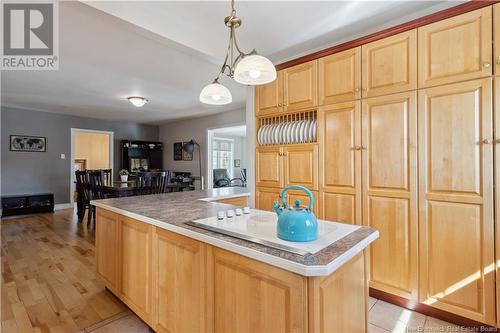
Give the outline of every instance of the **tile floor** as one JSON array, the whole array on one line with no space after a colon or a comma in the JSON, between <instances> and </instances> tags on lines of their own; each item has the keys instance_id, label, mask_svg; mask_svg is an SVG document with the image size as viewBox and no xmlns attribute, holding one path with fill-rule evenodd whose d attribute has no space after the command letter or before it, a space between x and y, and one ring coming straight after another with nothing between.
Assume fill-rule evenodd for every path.
<instances>
[{"instance_id":1,"label":"tile floor","mask_svg":"<svg viewBox=\"0 0 500 333\"><path fill-rule=\"evenodd\" d=\"M369 333L383 333L392 332L396 333L409 332L467 332L459 326L455 325L405 309L389 303L370 297L369 302ZM116 316L93 326L85 329L85 333L112 333L116 332L133 333L150 333L148 327L136 316L132 312L128 312Z\"/></svg>"}]
</instances>

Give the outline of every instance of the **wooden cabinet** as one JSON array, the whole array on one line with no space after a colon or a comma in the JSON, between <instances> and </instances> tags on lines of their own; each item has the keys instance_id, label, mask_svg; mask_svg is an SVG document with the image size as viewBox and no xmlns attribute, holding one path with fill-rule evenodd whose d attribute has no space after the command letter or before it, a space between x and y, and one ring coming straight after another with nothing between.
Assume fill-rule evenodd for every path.
<instances>
[{"instance_id":1,"label":"wooden cabinet","mask_svg":"<svg viewBox=\"0 0 500 333\"><path fill-rule=\"evenodd\" d=\"M256 186L272 187L281 188L283 183L282 176L282 157L281 159L282 149L279 147L256 147L255 170Z\"/></svg>"},{"instance_id":2,"label":"wooden cabinet","mask_svg":"<svg viewBox=\"0 0 500 333\"><path fill-rule=\"evenodd\" d=\"M225 199L217 200L216 202L220 203L233 205L238 206L247 206L248 204L248 200L246 196L244 197L240 197Z\"/></svg>"},{"instance_id":3,"label":"wooden cabinet","mask_svg":"<svg viewBox=\"0 0 500 333\"><path fill-rule=\"evenodd\" d=\"M255 191L255 208L268 211L273 211L273 206L274 202L280 202L281 189L277 188L267 188L257 187Z\"/></svg>"},{"instance_id":4,"label":"wooden cabinet","mask_svg":"<svg viewBox=\"0 0 500 333\"><path fill-rule=\"evenodd\" d=\"M493 22L494 27L493 30L493 36L494 40L493 44L494 48L494 65L495 69L494 71L495 75L500 75L500 3L498 3L493 6L494 15Z\"/></svg>"},{"instance_id":5,"label":"wooden cabinet","mask_svg":"<svg viewBox=\"0 0 500 333\"><path fill-rule=\"evenodd\" d=\"M325 57L318 59L319 85L319 105L324 105L328 104L355 100L361 98L361 47L354 48Z\"/></svg>"},{"instance_id":6,"label":"wooden cabinet","mask_svg":"<svg viewBox=\"0 0 500 333\"><path fill-rule=\"evenodd\" d=\"M420 252L420 301L431 306L481 322L495 324L494 293L494 269L493 182L493 168L492 145L484 140L492 140L492 112L491 79L488 78L421 90L419 94L419 156Z\"/></svg>"},{"instance_id":7,"label":"wooden cabinet","mask_svg":"<svg viewBox=\"0 0 500 333\"><path fill-rule=\"evenodd\" d=\"M213 253L213 276L214 286L213 295L214 317L214 332L307 332L307 280L303 277L220 249L214 248Z\"/></svg>"},{"instance_id":8,"label":"wooden cabinet","mask_svg":"<svg viewBox=\"0 0 500 333\"><path fill-rule=\"evenodd\" d=\"M492 75L492 6L484 7L484 8L418 28L419 87L427 87L462 81Z\"/></svg>"},{"instance_id":9,"label":"wooden cabinet","mask_svg":"<svg viewBox=\"0 0 500 333\"><path fill-rule=\"evenodd\" d=\"M494 96L495 100L494 107L494 119L495 147L494 155L495 159L494 163L495 169L494 179L495 187L495 199L496 215L495 219L496 223L495 227L496 233L496 237L495 241L496 247L496 256L495 260L496 264L496 270L497 310L497 327L500 327L500 76L495 78L494 83ZM496 10L500 10L497 4Z\"/></svg>"},{"instance_id":10,"label":"wooden cabinet","mask_svg":"<svg viewBox=\"0 0 500 333\"><path fill-rule=\"evenodd\" d=\"M309 278L309 310L311 314L309 317L309 332L317 332L326 333L330 332L343 333L359 333L368 332L367 324L368 316L368 309L365 301L368 295L368 289L366 284L366 280L362 275L365 270L365 257L363 252L358 254L347 264L341 268L332 275L327 277L315 277ZM328 315L322 315L322 313L328 313Z\"/></svg>"},{"instance_id":11,"label":"wooden cabinet","mask_svg":"<svg viewBox=\"0 0 500 333\"><path fill-rule=\"evenodd\" d=\"M120 216L121 232L121 275L122 279L121 298L131 309L149 325L153 327L152 320L152 289L153 285L152 262L152 226L126 217Z\"/></svg>"},{"instance_id":12,"label":"wooden cabinet","mask_svg":"<svg viewBox=\"0 0 500 333\"><path fill-rule=\"evenodd\" d=\"M362 76L363 84L363 98L384 95L412 90L416 89L417 85L417 30L411 30L367 44L362 46L362 52L363 72Z\"/></svg>"},{"instance_id":13,"label":"wooden cabinet","mask_svg":"<svg viewBox=\"0 0 500 333\"><path fill-rule=\"evenodd\" d=\"M117 215L108 211L98 208L97 207L95 239L96 245L96 266L97 276L104 280L106 286L116 294L120 294L120 242L119 235L120 231L118 217Z\"/></svg>"},{"instance_id":14,"label":"wooden cabinet","mask_svg":"<svg viewBox=\"0 0 500 333\"><path fill-rule=\"evenodd\" d=\"M283 111L283 73L278 71L276 80L270 83L262 85L256 86L255 91L256 94L255 99L256 116L264 116L278 113Z\"/></svg>"},{"instance_id":15,"label":"wooden cabinet","mask_svg":"<svg viewBox=\"0 0 500 333\"><path fill-rule=\"evenodd\" d=\"M159 228L155 228L155 246L154 244L157 271L156 276L157 281L155 290L156 294L155 300L156 304L155 327L156 332L205 332L210 331L211 322L209 313L207 289L206 285L207 279L206 265L207 257L207 245L190 238Z\"/></svg>"},{"instance_id":16,"label":"wooden cabinet","mask_svg":"<svg viewBox=\"0 0 500 333\"><path fill-rule=\"evenodd\" d=\"M284 90L283 94L284 102L283 101L284 111L292 111L310 108L317 106L317 61L313 60L299 65L287 68L283 70L283 86Z\"/></svg>"},{"instance_id":17,"label":"wooden cabinet","mask_svg":"<svg viewBox=\"0 0 500 333\"><path fill-rule=\"evenodd\" d=\"M284 147L282 155L284 160L283 164L284 168L283 177L284 175L284 186L295 185L301 185L313 190L318 190L318 157L319 159L318 145L314 144L305 144L301 145L296 145Z\"/></svg>"},{"instance_id":18,"label":"wooden cabinet","mask_svg":"<svg viewBox=\"0 0 500 333\"><path fill-rule=\"evenodd\" d=\"M321 177L321 214L324 219L340 222L355 224L361 224L361 103L358 101L335 104L320 108L319 132Z\"/></svg>"},{"instance_id":19,"label":"wooden cabinet","mask_svg":"<svg viewBox=\"0 0 500 333\"><path fill-rule=\"evenodd\" d=\"M417 203L417 146L416 91L397 94L363 100L362 115L363 132L362 141L363 197L363 220L365 225L378 229L381 237L370 248L371 263L371 287L391 293L405 298L414 299L418 298L417 248L418 244Z\"/></svg>"}]
</instances>

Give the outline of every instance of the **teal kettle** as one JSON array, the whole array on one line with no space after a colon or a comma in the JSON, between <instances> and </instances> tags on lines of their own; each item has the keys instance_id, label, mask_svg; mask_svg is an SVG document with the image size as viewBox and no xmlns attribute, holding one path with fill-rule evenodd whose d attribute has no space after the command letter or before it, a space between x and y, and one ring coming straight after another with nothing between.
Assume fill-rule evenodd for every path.
<instances>
[{"instance_id":1,"label":"teal kettle","mask_svg":"<svg viewBox=\"0 0 500 333\"><path fill-rule=\"evenodd\" d=\"M284 240L296 242L304 242L316 240L318 237L318 224L315 216L312 211L314 200L312 193L306 187L295 185L285 187L281 194L281 205L275 202L273 208L278 216L277 231L277 237ZM286 201L286 195L289 190L299 190L303 191L308 195L310 200L308 207L301 206L301 200L295 200L294 206L287 206Z\"/></svg>"}]
</instances>

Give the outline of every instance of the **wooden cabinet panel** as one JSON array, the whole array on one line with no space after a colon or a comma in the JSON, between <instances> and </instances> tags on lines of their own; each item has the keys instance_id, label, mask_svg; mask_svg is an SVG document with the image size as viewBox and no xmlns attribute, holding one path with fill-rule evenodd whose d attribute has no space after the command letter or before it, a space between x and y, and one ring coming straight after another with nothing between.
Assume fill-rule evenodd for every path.
<instances>
[{"instance_id":1,"label":"wooden cabinet panel","mask_svg":"<svg viewBox=\"0 0 500 333\"><path fill-rule=\"evenodd\" d=\"M97 207L95 240L96 244L96 265L97 275L105 281L106 286L118 295L120 292L120 267L119 263L120 259L120 242L119 235L120 231L118 218L118 214Z\"/></svg>"},{"instance_id":2,"label":"wooden cabinet panel","mask_svg":"<svg viewBox=\"0 0 500 333\"><path fill-rule=\"evenodd\" d=\"M217 200L216 202L220 203L233 205L238 206L246 206L248 205L248 201L247 197L235 197L237 198L233 198Z\"/></svg>"},{"instance_id":3,"label":"wooden cabinet panel","mask_svg":"<svg viewBox=\"0 0 500 333\"><path fill-rule=\"evenodd\" d=\"M214 310L214 332L307 332L307 278L219 249L213 249L213 264L214 298L213 302Z\"/></svg>"},{"instance_id":4,"label":"wooden cabinet panel","mask_svg":"<svg viewBox=\"0 0 500 333\"><path fill-rule=\"evenodd\" d=\"M273 187L281 188L283 183L282 176L283 169L282 167L281 148L277 147L256 147L256 157L255 162L256 170L256 186Z\"/></svg>"},{"instance_id":5,"label":"wooden cabinet panel","mask_svg":"<svg viewBox=\"0 0 500 333\"><path fill-rule=\"evenodd\" d=\"M291 111L314 107L317 106L317 60L312 61L288 68L283 70L284 100L284 111Z\"/></svg>"},{"instance_id":6,"label":"wooden cabinet panel","mask_svg":"<svg viewBox=\"0 0 500 333\"><path fill-rule=\"evenodd\" d=\"M417 30L413 30L405 32L364 45L362 47L363 75L362 73L363 87L363 98L383 95L417 89Z\"/></svg>"},{"instance_id":7,"label":"wooden cabinet panel","mask_svg":"<svg viewBox=\"0 0 500 333\"><path fill-rule=\"evenodd\" d=\"M494 96L495 100L494 107L494 121L495 145L495 155L494 167L495 173L494 177L495 191L496 223L495 227L496 233L496 266L496 272L497 303L497 327L500 327L500 77L496 77L494 81ZM496 5L497 12L500 11L500 7Z\"/></svg>"},{"instance_id":8,"label":"wooden cabinet panel","mask_svg":"<svg viewBox=\"0 0 500 333\"><path fill-rule=\"evenodd\" d=\"M206 245L199 241L170 232L160 228L155 228L155 244L157 273L156 296L155 301L157 305L155 320L157 332L205 332L210 331L208 326L210 322L207 314L206 275Z\"/></svg>"},{"instance_id":9,"label":"wooden cabinet panel","mask_svg":"<svg viewBox=\"0 0 500 333\"><path fill-rule=\"evenodd\" d=\"M493 169L492 144L482 141L492 139L492 113L491 80L490 78L426 89L419 92L420 186L420 280L421 284L420 297L421 302L474 320L491 324L495 324L494 293L494 242L492 177Z\"/></svg>"},{"instance_id":10,"label":"wooden cabinet panel","mask_svg":"<svg viewBox=\"0 0 500 333\"><path fill-rule=\"evenodd\" d=\"M290 205L294 205L295 201L297 199L301 201L301 205L304 206L308 206L310 202L309 198L306 193L302 191L290 190L287 194L287 204ZM317 218L321 218L321 215L319 209L318 192L314 191L311 191L313 195L313 212Z\"/></svg>"},{"instance_id":11,"label":"wooden cabinet panel","mask_svg":"<svg viewBox=\"0 0 500 333\"><path fill-rule=\"evenodd\" d=\"M351 49L318 59L319 83L319 105L323 105L340 102L351 101L361 98L361 47Z\"/></svg>"},{"instance_id":12,"label":"wooden cabinet panel","mask_svg":"<svg viewBox=\"0 0 500 333\"><path fill-rule=\"evenodd\" d=\"M284 186L295 185L301 185L313 190L318 190L318 167L319 149L317 144L306 144L302 145L296 145L283 148L284 168Z\"/></svg>"},{"instance_id":13,"label":"wooden cabinet panel","mask_svg":"<svg viewBox=\"0 0 500 333\"><path fill-rule=\"evenodd\" d=\"M366 302L368 295L368 290L365 277L365 260L364 253L360 253L352 259L337 271L331 275L326 277L313 277L309 278L309 332L328 333L361 333L368 332L367 325L368 310Z\"/></svg>"},{"instance_id":14,"label":"wooden cabinet panel","mask_svg":"<svg viewBox=\"0 0 500 333\"><path fill-rule=\"evenodd\" d=\"M495 69L494 71L495 75L500 75L500 3L498 3L493 6L494 15L493 22L494 27L493 30L493 36L494 40L493 44L494 48L494 57Z\"/></svg>"},{"instance_id":15,"label":"wooden cabinet panel","mask_svg":"<svg viewBox=\"0 0 500 333\"><path fill-rule=\"evenodd\" d=\"M322 167L321 180L323 194L321 195L322 201L321 208L323 218L334 221L356 224L361 224L361 103L357 101L330 105L320 109L320 129L319 134L320 140L320 163Z\"/></svg>"},{"instance_id":16,"label":"wooden cabinet panel","mask_svg":"<svg viewBox=\"0 0 500 333\"><path fill-rule=\"evenodd\" d=\"M281 189L277 188L267 188L257 187L255 193L256 193L255 204L255 208L268 211L273 211L273 206L274 202L280 202Z\"/></svg>"},{"instance_id":17,"label":"wooden cabinet panel","mask_svg":"<svg viewBox=\"0 0 500 333\"><path fill-rule=\"evenodd\" d=\"M260 85L255 87L255 103L256 103L255 107L257 116L264 116L278 113L283 111L283 73L278 71L276 80L270 83L264 85Z\"/></svg>"},{"instance_id":18,"label":"wooden cabinet panel","mask_svg":"<svg viewBox=\"0 0 500 333\"><path fill-rule=\"evenodd\" d=\"M371 286L378 289L411 299L416 299L418 295L417 229L416 175L417 146L416 91L397 94L363 100L362 120L363 128L362 146L363 190L363 224L380 229L380 238L371 248Z\"/></svg>"},{"instance_id":19,"label":"wooden cabinet panel","mask_svg":"<svg viewBox=\"0 0 500 333\"><path fill-rule=\"evenodd\" d=\"M419 87L427 87L477 78L492 75L492 8L490 6L418 28L419 62Z\"/></svg>"},{"instance_id":20,"label":"wooden cabinet panel","mask_svg":"<svg viewBox=\"0 0 500 333\"><path fill-rule=\"evenodd\" d=\"M121 299L142 319L147 323L152 326L152 286L153 282L152 269L152 226L120 215L122 250L122 270L121 272L122 278Z\"/></svg>"}]
</instances>

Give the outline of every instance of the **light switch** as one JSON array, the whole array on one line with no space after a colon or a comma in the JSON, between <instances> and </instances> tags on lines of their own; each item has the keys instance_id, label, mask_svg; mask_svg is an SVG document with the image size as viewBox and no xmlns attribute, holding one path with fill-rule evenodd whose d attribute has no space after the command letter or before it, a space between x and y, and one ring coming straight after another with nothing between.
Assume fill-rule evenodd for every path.
<instances>
[{"instance_id":1,"label":"light switch","mask_svg":"<svg viewBox=\"0 0 500 333\"><path fill-rule=\"evenodd\" d=\"M65 159L65 154L61 154L60 157L61 159Z\"/></svg>"}]
</instances>

